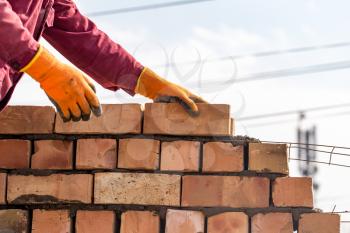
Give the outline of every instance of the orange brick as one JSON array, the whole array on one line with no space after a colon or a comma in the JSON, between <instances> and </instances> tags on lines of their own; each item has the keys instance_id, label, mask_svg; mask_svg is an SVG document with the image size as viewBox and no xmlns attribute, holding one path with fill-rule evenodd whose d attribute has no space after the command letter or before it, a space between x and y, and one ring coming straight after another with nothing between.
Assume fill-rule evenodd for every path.
<instances>
[{"instance_id":1,"label":"orange brick","mask_svg":"<svg viewBox=\"0 0 350 233\"><path fill-rule=\"evenodd\" d=\"M168 210L166 216L166 228L165 233L200 233L204 232L204 226L205 218L203 213L198 211L194 211L174 210Z\"/></svg>"},{"instance_id":2,"label":"orange brick","mask_svg":"<svg viewBox=\"0 0 350 233\"><path fill-rule=\"evenodd\" d=\"M46 176L39 176L9 175L8 179L7 199L9 203L15 204L38 203L69 203L73 202L84 203L91 203L92 195L93 176L89 174L75 174L73 175L57 174Z\"/></svg>"},{"instance_id":3,"label":"orange brick","mask_svg":"<svg viewBox=\"0 0 350 233\"><path fill-rule=\"evenodd\" d=\"M124 213L123 213L121 217L121 228L120 233L159 233L160 225L160 221L159 217L156 213L147 211L128 211Z\"/></svg>"},{"instance_id":4,"label":"orange brick","mask_svg":"<svg viewBox=\"0 0 350 233\"><path fill-rule=\"evenodd\" d=\"M144 134L155 134L178 135L199 135L203 136L206 135L227 136L232 135L231 128L230 108L229 105L221 105L217 104L213 105L205 104L198 104L200 115L196 117L192 117L177 103L150 103L145 105L144 118L144 128L143 130Z\"/></svg>"},{"instance_id":5,"label":"orange brick","mask_svg":"<svg viewBox=\"0 0 350 233\"><path fill-rule=\"evenodd\" d=\"M76 233L95 233L99 232L108 233L114 233L115 231L115 213L112 211L77 211L76 220Z\"/></svg>"},{"instance_id":6,"label":"orange brick","mask_svg":"<svg viewBox=\"0 0 350 233\"><path fill-rule=\"evenodd\" d=\"M41 210L37 209L33 211L32 229L32 233L48 233L46 232L55 233L70 233L71 231L71 221L68 210Z\"/></svg>"},{"instance_id":7,"label":"orange brick","mask_svg":"<svg viewBox=\"0 0 350 233\"><path fill-rule=\"evenodd\" d=\"M64 123L60 116L56 116L55 131L56 133L65 134L102 134L100 133L109 134L137 134L141 133L141 120L142 116L141 107L139 104L108 104L103 106L103 113L101 117L92 116L89 121L71 122Z\"/></svg>"},{"instance_id":8,"label":"orange brick","mask_svg":"<svg viewBox=\"0 0 350 233\"><path fill-rule=\"evenodd\" d=\"M290 213L268 213L266 214L258 214L253 216L252 221L252 233L293 233L293 221L292 214Z\"/></svg>"},{"instance_id":9,"label":"orange brick","mask_svg":"<svg viewBox=\"0 0 350 233\"><path fill-rule=\"evenodd\" d=\"M7 203L6 202L5 196L6 192L6 175L7 177L6 173L0 173L0 205L3 204Z\"/></svg>"},{"instance_id":10,"label":"orange brick","mask_svg":"<svg viewBox=\"0 0 350 233\"><path fill-rule=\"evenodd\" d=\"M161 170L170 171L198 171L199 169L200 146L200 142L192 141L175 141L171 142L162 142L161 166Z\"/></svg>"},{"instance_id":11,"label":"orange brick","mask_svg":"<svg viewBox=\"0 0 350 233\"><path fill-rule=\"evenodd\" d=\"M265 173L275 173L288 174L289 172L288 163L288 159L287 144L273 144L253 143L249 143L249 170Z\"/></svg>"},{"instance_id":12,"label":"orange brick","mask_svg":"<svg viewBox=\"0 0 350 233\"><path fill-rule=\"evenodd\" d=\"M73 169L73 141L51 140L41 140L39 141L35 141L34 146L35 152L32 156L32 162L31 167L34 169Z\"/></svg>"},{"instance_id":13,"label":"orange brick","mask_svg":"<svg viewBox=\"0 0 350 233\"><path fill-rule=\"evenodd\" d=\"M27 211L14 209L10 209L12 210L0 210L0 232L5 233L27 233L28 218L28 214Z\"/></svg>"},{"instance_id":14,"label":"orange brick","mask_svg":"<svg viewBox=\"0 0 350 233\"><path fill-rule=\"evenodd\" d=\"M243 146L233 146L232 143L216 142L210 142L204 144L203 149L203 172L239 172L244 170L244 163Z\"/></svg>"},{"instance_id":15,"label":"orange brick","mask_svg":"<svg viewBox=\"0 0 350 233\"><path fill-rule=\"evenodd\" d=\"M10 140L0 140L0 168L11 169L24 169L29 168L30 156L31 150L31 146L30 141L24 140L8 139Z\"/></svg>"},{"instance_id":16,"label":"orange brick","mask_svg":"<svg viewBox=\"0 0 350 233\"><path fill-rule=\"evenodd\" d=\"M272 193L274 205L278 207L308 207L313 208L313 200L312 179L308 177L300 177L296 178L288 177L284 177L282 178L278 178L274 181L273 186L273 193Z\"/></svg>"},{"instance_id":17,"label":"orange brick","mask_svg":"<svg viewBox=\"0 0 350 233\"><path fill-rule=\"evenodd\" d=\"M178 206L180 203L180 185L181 177L177 175L157 174L131 173L95 173L95 192L94 194L95 204L127 204L150 205L161 205Z\"/></svg>"},{"instance_id":18,"label":"orange brick","mask_svg":"<svg viewBox=\"0 0 350 233\"><path fill-rule=\"evenodd\" d=\"M248 177L226 176L183 176L182 197L182 206L189 207L222 207L245 208L264 208L269 206L269 179L261 177Z\"/></svg>"},{"instance_id":19,"label":"orange brick","mask_svg":"<svg viewBox=\"0 0 350 233\"><path fill-rule=\"evenodd\" d=\"M245 213L239 212L227 212L225 213L219 214L208 218L208 233L226 233L230 232L235 233L248 233L249 231L249 224L248 217Z\"/></svg>"},{"instance_id":20,"label":"orange brick","mask_svg":"<svg viewBox=\"0 0 350 233\"><path fill-rule=\"evenodd\" d=\"M80 139L77 141L76 162L76 169L115 169L117 164L117 144L115 139Z\"/></svg>"},{"instance_id":21,"label":"orange brick","mask_svg":"<svg viewBox=\"0 0 350 233\"><path fill-rule=\"evenodd\" d=\"M340 217L338 214L318 213L310 213L308 214L303 214L300 216L299 223L298 233L340 233Z\"/></svg>"},{"instance_id":22,"label":"orange brick","mask_svg":"<svg viewBox=\"0 0 350 233\"><path fill-rule=\"evenodd\" d=\"M159 165L159 155L160 143L158 140L148 139L139 139L132 138L128 139L119 139L118 160L118 168L133 169L138 169L153 170L158 169Z\"/></svg>"}]
</instances>

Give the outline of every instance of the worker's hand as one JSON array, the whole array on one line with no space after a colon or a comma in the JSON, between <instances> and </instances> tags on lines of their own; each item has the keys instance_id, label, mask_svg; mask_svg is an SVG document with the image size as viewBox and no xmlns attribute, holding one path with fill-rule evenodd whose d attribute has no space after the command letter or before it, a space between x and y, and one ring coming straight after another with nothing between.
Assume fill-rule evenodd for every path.
<instances>
[{"instance_id":1,"label":"worker's hand","mask_svg":"<svg viewBox=\"0 0 350 233\"><path fill-rule=\"evenodd\" d=\"M156 101L158 100L163 101L174 102L174 101L178 102L183 105L186 110L193 115L196 115L198 112L198 106L194 103L206 103L206 101L182 87L166 80L157 75L157 74L148 68L144 68L144 69L140 76L136 87L135 92Z\"/></svg>"},{"instance_id":2,"label":"worker's hand","mask_svg":"<svg viewBox=\"0 0 350 233\"><path fill-rule=\"evenodd\" d=\"M53 102L61 116L65 122L72 120L74 121L85 120L83 121L89 120L92 111L97 116L101 116L101 107L98 99L94 92L94 86L81 72L74 68L59 61L47 50L41 46L37 53L30 63L20 71L27 73L34 79L39 82L41 87Z\"/></svg>"}]
</instances>

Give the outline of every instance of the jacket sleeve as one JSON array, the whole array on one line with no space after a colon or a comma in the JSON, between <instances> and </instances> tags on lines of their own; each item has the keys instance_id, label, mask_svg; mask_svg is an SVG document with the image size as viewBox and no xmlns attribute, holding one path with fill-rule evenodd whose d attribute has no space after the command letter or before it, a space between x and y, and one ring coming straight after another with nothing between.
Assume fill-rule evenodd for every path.
<instances>
[{"instance_id":1,"label":"jacket sleeve","mask_svg":"<svg viewBox=\"0 0 350 233\"><path fill-rule=\"evenodd\" d=\"M22 22L16 13L13 11L11 6L7 0L0 0L0 60L5 63L9 65L15 70L19 71L23 67L28 64L35 54L38 49L38 43L33 37L29 31L23 26Z\"/></svg>"},{"instance_id":2,"label":"jacket sleeve","mask_svg":"<svg viewBox=\"0 0 350 233\"><path fill-rule=\"evenodd\" d=\"M45 39L70 61L105 88L112 90L116 90L121 88L133 96L138 79L144 67L138 62L125 50L118 44L113 41L103 32L97 28L95 24L86 17L81 14L72 0L55 0L54 7L54 17L53 26L45 28L44 35Z\"/></svg>"}]
</instances>

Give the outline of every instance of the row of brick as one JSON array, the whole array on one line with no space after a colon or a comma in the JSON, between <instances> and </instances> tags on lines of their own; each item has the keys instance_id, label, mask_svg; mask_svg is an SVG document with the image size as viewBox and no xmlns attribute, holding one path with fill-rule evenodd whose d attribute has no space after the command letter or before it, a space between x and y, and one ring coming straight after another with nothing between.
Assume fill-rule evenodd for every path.
<instances>
[{"instance_id":1,"label":"row of brick","mask_svg":"<svg viewBox=\"0 0 350 233\"><path fill-rule=\"evenodd\" d=\"M168 209L165 218L165 231L161 230L160 217L156 212L144 211L126 211L121 214L120 220L117 221L116 212L112 211L97 211L77 210L74 223L73 222L69 210L45 210L33 209L31 233L72 233L73 231L77 233L95 233L97 232L110 233L118 232L123 233L158 233L162 232L169 233L225 233L229 232L242 233L294 233L293 218L292 213L259 213L250 218L243 212L226 212L211 216L206 219L205 215L200 211L178 210ZM298 233L340 233L340 215L323 213L306 213L299 216L298 223ZM15 232L28 233L28 212L23 210L0 210L0 232ZM207 227L204 226L207 220Z\"/></svg>"},{"instance_id":2,"label":"row of brick","mask_svg":"<svg viewBox=\"0 0 350 233\"><path fill-rule=\"evenodd\" d=\"M60 117L56 115L54 109L50 107L30 106L8 106L0 115L0 134L49 134L54 132L61 134L141 134L139 133L150 134L183 135L199 135L204 136L208 135L223 136L229 136L233 134L234 127L233 121L230 117L230 109L229 105L217 104L198 104L200 114L196 117L189 116L179 104L173 103L154 103L145 105L145 109L143 112L140 104L115 104L103 105L103 114L100 118L93 117L87 122L74 122L64 123Z\"/></svg>"}]
</instances>

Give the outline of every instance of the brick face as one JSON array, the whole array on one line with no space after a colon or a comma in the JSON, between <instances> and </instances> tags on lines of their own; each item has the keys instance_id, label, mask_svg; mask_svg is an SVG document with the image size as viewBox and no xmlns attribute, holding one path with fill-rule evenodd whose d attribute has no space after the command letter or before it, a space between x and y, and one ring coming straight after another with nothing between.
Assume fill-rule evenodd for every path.
<instances>
[{"instance_id":1,"label":"brick face","mask_svg":"<svg viewBox=\"0 0 350 233\"><path fill-rule=\"evenodd\" d=\"M121 219L121 228L120 233L159 233L160 225L160 221L159 216L155 213L147 211L127 211L122 214Z\"/></svg>"},{"instance_id":2,"label":"brick face","mask_svg":"<svg viewBox=\"0 0 350 233\"><path fill-rule=\"evenodd\" d=\"M311 213L309 214L303 214L300 216L299 223L298 233L340 233L340 217L338 214L318 213Z\"/></svg>"},{"instance_id":3,"label":"brick face","mask_svg":"<svg viewBox=\"0 0 350 233\"><path fill-rule=\"evenodd\" d=\"M9 169L24 169L29 168L30 157L31 149L31 145L30 141L26 140L8 139L9 140L4 139L6 140L0 140L0 168Z\"/></svg>"},{"instance_id":4,"label":"brick face","mask_svg":"<svg viewBox=\"0 0 350 233\"><path fill-rule=\"evenodd\" d=\"M173 210L168 210L166 216L166 228L165 233L199 233L204 232L204 221L205 221L203 213L198 211Z\"/></svg>"},{"instance_id":5,"label":"brick face","mask_svg":"<svg viewBox=\"0 0 350 233\"><path fill-rule=\"evenodd\" d=\"M252 233L293 233L293 221L292 214L290 213L269 213L267 214L258 214L253 216L252 221Z\"/></svg>"},{"instance_id":6,"label":"brick face","mask_svg":"<svg viewBox=\"0 0 350 233\"><path fill-rule=\"evenodd\" d=\"M7 177L6 173L0 173L0 205L3 204L7 203L6 202L5 195L6 197L6 175Z\"/></svg>"},{"instance_id":7,"label":"brick face","mask_svg":"<svg viewBox=\"0 0 350 233\"><path fill-rule=\"evenodd\" d=\"M115 231L115 213L112 211L83 211L79 210L78 212L77 210L75 232L78 233L95 233L99 232L108 233L114 233Z\"/></svg>"},{"instance_id":8,"label":"brick face","mask_svg":"<svg viewBox=\"0 0 350 233\"><path fill-rule=\"evenodd\" d=\"M208 218L208 233L248 233L249 231L249 224L248 217L245 213L237 212L225 212L227 213L222 213Z\"/></svg>"},{"instance_id":9,"label":"brick face","mask_svg":"<svg viewBox=\"0 0 350 233\"><path fill-rule=\"evenodd\" d=\"M46 232L55 233L71 233L71 221L68 210L43 210L35 209L33 212L32 229L32 233L48 233Z\"/></svg>"},{"instance_id":10,"label":"brick face","mask_svg":"<svg viewBox=\"0 0 350 233\"><path fill-rule=\"evenodd\" d=\"M12 209L10 210L0 210L0 232L3 233L28 233L27 231L28 219L28 215L27 211L21 210Z\"/></svg>"}]
</instances>

